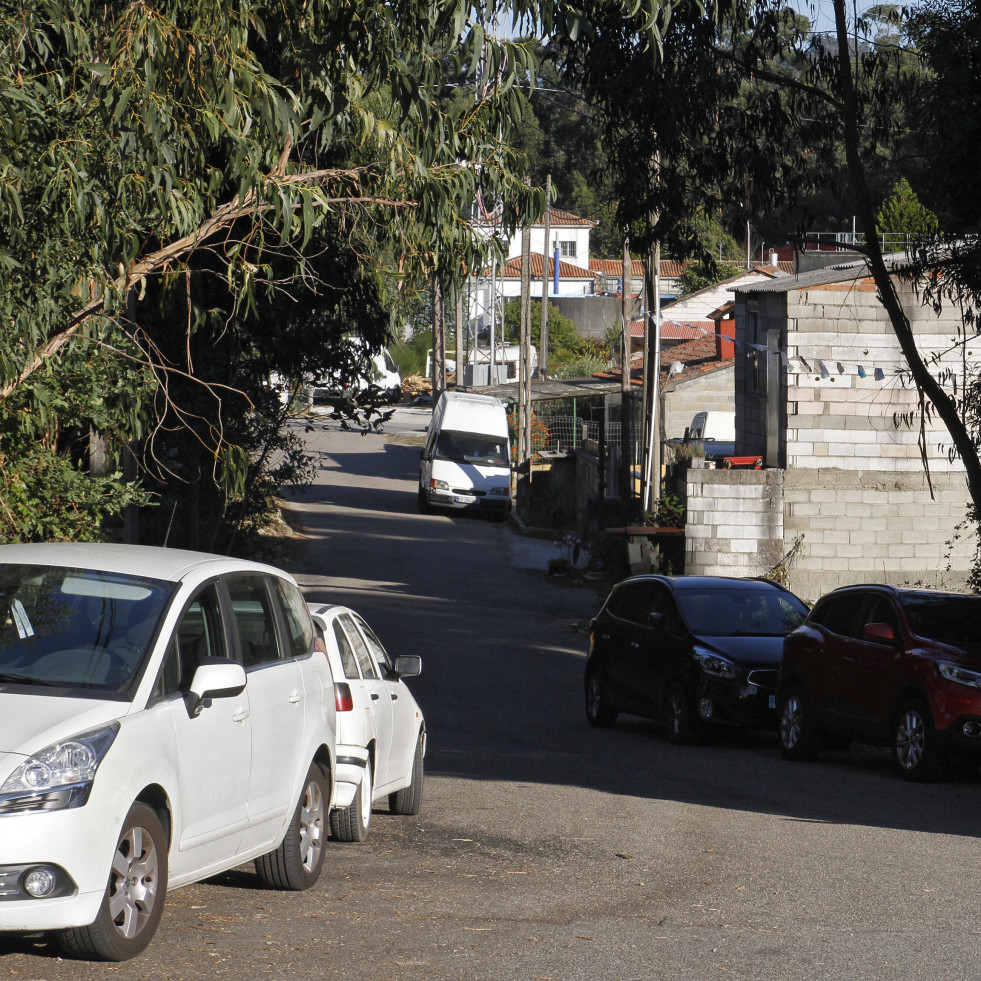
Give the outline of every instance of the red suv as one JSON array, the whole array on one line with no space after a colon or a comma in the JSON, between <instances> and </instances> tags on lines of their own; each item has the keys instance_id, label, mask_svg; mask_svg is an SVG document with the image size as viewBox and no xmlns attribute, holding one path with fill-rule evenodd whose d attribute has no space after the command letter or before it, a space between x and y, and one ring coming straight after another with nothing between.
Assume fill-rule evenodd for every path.
<instances>
[{"instance_id":1,"label":"red suv","mask_svg":"<svg viewBox=\"0 0 981 981\"><path fill-rule=\"evenodd\" d=\"M786 637L777 690L781 749L788 759L811 759L820 749L845 746L853 739L892 746L892 757L902 776L916 781L938 778L951 755L981 754L981 597L878 585L840 587L819 600L804 623Z\"/></svg>"}]
</instances>

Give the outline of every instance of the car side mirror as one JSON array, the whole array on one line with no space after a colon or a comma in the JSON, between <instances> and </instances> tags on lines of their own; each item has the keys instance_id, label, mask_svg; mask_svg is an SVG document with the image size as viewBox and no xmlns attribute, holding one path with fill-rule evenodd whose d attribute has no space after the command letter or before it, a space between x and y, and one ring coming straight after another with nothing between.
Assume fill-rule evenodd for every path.
<instances>
[{"instance_id":1,"label":"car side mirror","mask_svg":"<svg viewBox=\"0 0 981 981\"><path fill-rule=\"evenodd\" d=\"M198 716L206 706L207 701L214 698L234 697L244 691L247 680L244 668L240 663L229 658L215 657L203 659L194 672L189 691L190 698L189 711L192 716Z\"/></svg>"},{"instance_id":2,"label":"car side mirror","mask_svg":"<svg viewBox=\"0 0 981 981\"><path fill-rule=\"evenodd\" d=\"M877 643L892 645L896 644L896 639L894 629L890 624L878 622L865 624L862 633L863 639Z\"/></svg>"},{"instance_id":3,"label":"car side mirror","mask_svg":"<svg viewBox=\"0 0 981 981\"><path fill-rule=\"evenodd\" d=\"M417 655L403 655L396 658L394 668L395 674L399 677L409 677L418 676L421 672L421 657Z\"/></svg>"}]
</instances>

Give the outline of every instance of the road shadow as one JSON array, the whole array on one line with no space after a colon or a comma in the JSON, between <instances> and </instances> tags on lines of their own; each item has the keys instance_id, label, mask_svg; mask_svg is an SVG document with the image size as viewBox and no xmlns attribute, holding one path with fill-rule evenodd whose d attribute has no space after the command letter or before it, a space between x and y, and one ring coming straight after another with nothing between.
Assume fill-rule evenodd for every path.
<instances>
[{"instance_id":1,"label":"road shadow","mask_svg":"<svg viewBox=\"0 0 981 981\"><path fill-rule=\"evenodd\" d=\"M382 480L414 488L415 474L404 446L359 453L349 440L332 455L346 468L341 487L320 487L321 506L307 516L315 543L295 570L309 600L341 602L363 613L392 654L421 654L424 671L410 685L426 716L429 739L427 773L471 780L578 787L610 794L775 815L792 821L859 825L976 837L979 787L975 776L956 776L938 785L907 784L893 775L885 752L860 748L823 756L813 763L790 763L782 758L772 735L729 731L699 746L676 747L667 742L660 725L624 715L611 730L594 729L585 721L582 682L587 639L581 628L602 603L593 589L553 585L546 577L508 567L507 540L513 532L491 524L359 508L352 517L330 513L358 492L358 484Z\"/></svg>"}]
</instances>

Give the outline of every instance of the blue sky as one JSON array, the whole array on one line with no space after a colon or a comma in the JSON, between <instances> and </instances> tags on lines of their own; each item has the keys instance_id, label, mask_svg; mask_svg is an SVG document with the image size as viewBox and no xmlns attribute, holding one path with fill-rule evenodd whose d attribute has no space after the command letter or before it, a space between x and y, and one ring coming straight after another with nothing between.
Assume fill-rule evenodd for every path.
<instances>
[{"instance_id":1,"label":"blue sky","mask_svg":"<svg viewBox=\"0 0 981 981\"><path fill-rule=\"evenodd\" d=\"M816 31L829 31L834 29L834 17L832 0L791 0L791 4L796 10L810 18ZM847 0L846 5L846 12L849 22L853 21L856 13L860 14L878 2L889 2L889 0Z\"/></svg>"}]
</instances>

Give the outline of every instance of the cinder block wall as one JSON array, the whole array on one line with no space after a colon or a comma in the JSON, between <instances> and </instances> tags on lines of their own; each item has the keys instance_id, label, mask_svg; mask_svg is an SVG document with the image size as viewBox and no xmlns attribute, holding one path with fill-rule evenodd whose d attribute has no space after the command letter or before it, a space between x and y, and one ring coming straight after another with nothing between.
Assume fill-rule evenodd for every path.
<instances>
[{"instance_id":1,"label":"cinder block wall","mask_svg":"<svg viewBox=\"0 0 981 981\"><path fill-rule=\"evenodd\" d=\"M687 476L686 555L686 575L721 575L747 577L762 575L778 563L785 553L783 519L783 470L730 470L690 469Z\"/></svg>"},{"instance_id":2,"label":"cinder block wall","mask_svg":"<svg viewBox=\"0 0 981 981\"><path fill-rule=\"evenodd\" d=\"M923 473L919 438L920 426L917 390L898 368L906 364L890 323L870 282L841 284L791 292L787 299L787 353L794 371L787 374L787 413L786 462L788 468L837 467L847 470L871 470L901 473ZM976 363L977 355L970 344L966 353L953 341L964 334L959 310L950 305L938 315L906 290L900 295L913 323L921 353L932 363L935 376L948 369L960 380L963 374L962 353ZM947 450L951 442L944 424L935 416L926 420L926 450L932 472L963 472L959 460L950 461ZM811 371L805 370L797 357L801 355ZM826 367L826 377L818 369L819 360ZM949 378L945 387L954 391ZM883 377L875 378L877 368Z\"/></svg>"},{"instance_id":3,"label":"cinder block wall","mask_svg":"<svg viewBox=\"0 0 981 981\"><path fill-rule=\"evenodd\" d=\"M731 364L679 384L673 388L666 388L664 398L664 432L666 438L682 438L694 415L701 411L734 411L734 369Z\"/></svg>"},{"instance_id":4,"label":"cinder block wall","mask_svg":"<svg viewBox=\"0 0 981 981\"><path fill-rule=\"evenodd\" d=\"M803 550L790 569L790 586L804 599L813 600L836 586L862 582L883 582L900 585L963 589L973 556L974 538L950 544L965 515L967 495L963 476L956 474L933 474L934 500L930 495L924 474L901 474L885 471L851 471L836 469L788 469L784 476L784 536L788 548L797 536L804 535Z\"/></svg>"}]
</instances>

